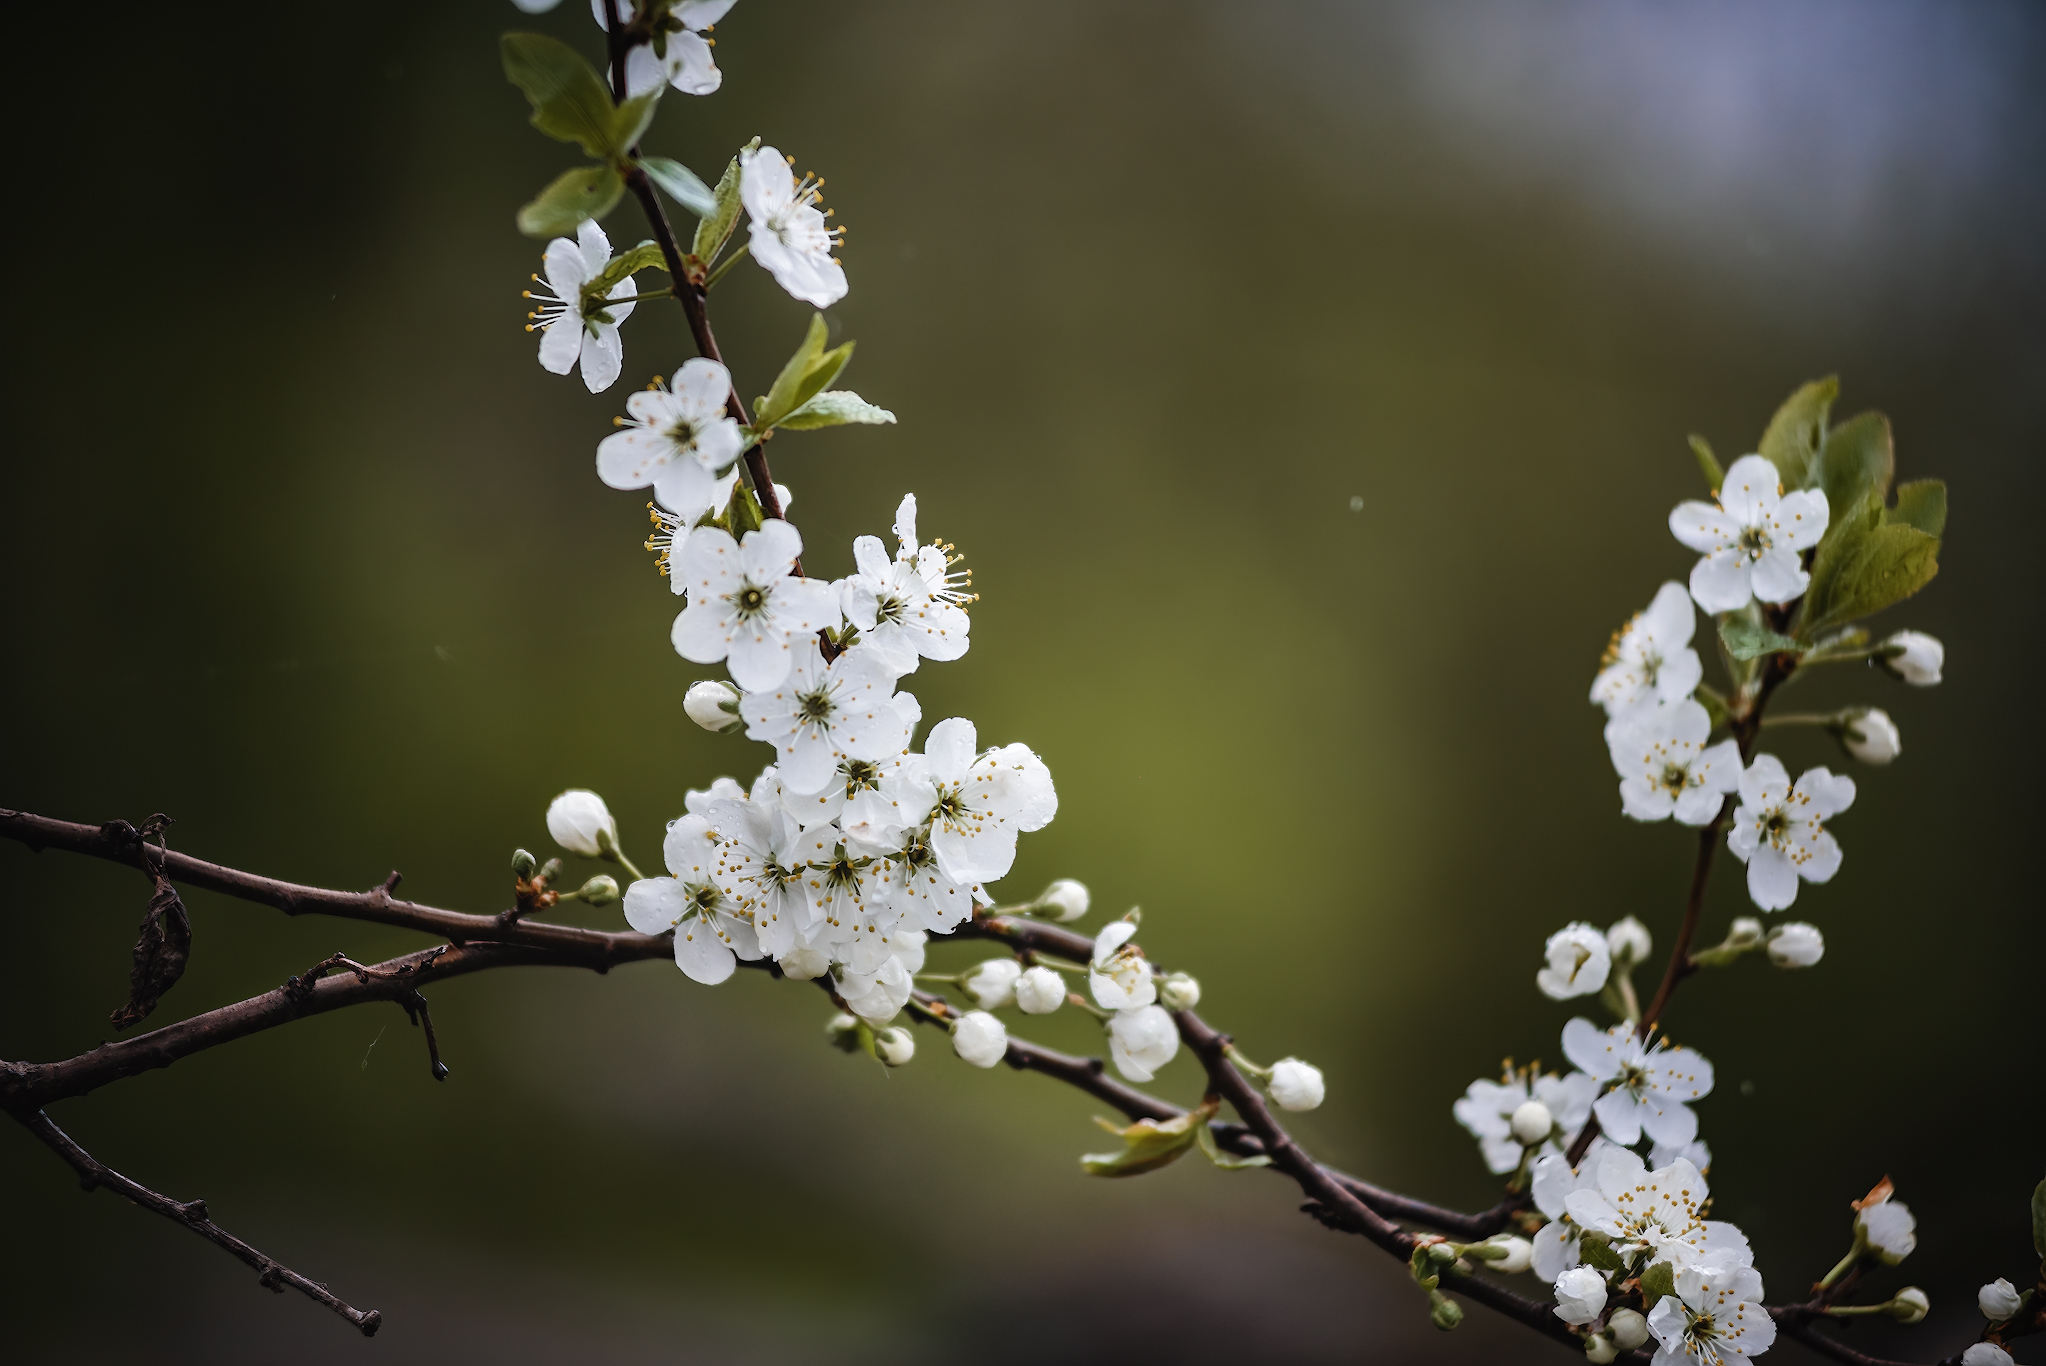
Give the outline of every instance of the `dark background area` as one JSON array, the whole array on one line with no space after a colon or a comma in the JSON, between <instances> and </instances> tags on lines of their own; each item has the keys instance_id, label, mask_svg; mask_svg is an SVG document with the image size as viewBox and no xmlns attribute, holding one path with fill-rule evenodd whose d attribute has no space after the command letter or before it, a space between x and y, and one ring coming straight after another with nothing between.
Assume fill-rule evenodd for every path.
<instances>
[{"instance_id":1,"label":"dark background area","mask_svg":"<svg viewBox=\"0 0 2046 1366\"><path fill-rule=\"evenodd\" d=\"M974 649L909 681L930 718L973 716L985 742L1028 741L1053 769L1062 807L999 891L1082 877L1109 915L1141 902L1147 948L1204 980L1204 1012L1260 1059L1299 1053L1327 1069L1330 1101L1296 1128L1314 1152L1384 1183L1471 1208L1498 1193L1448 1107L1504 1054L1548 1060L1571 1013L1532 989L1542 937L1567 920L1641 916L1667 950L1689 869L1688 834L1622 820L1587 686L1610 630L1691 563L1663 519L1700 486L1685 433L1738 455L1798 381L1839 371L1843 415L1875 406L1895 421L1900 476L1948 479L1953 509L1939 579L1876 623L1942 636L1949 681L1923 692L1853 669L1801 682L1784 706L1883 705L1905 745L1837 822L1845 868L1795 905L1828 936L1823 965L1792 976L1753 960L1687 984L1668 1023L1719 1068L1702 1116L1719 1212L1749 1231L1774 1298L1794 1295L1845 1249L1849 1202L1887 1171L1921 1218L1921 1251L1875 1284L1929 1289L1928 1325L1856 1329L1857 1344L1931 1360L1974 1335L1973 1287L2030 1265L2024 1199L2041 1172L2038 714L2046 21L2024 4L741 4L718 30L721 93L668 99L646 145L711 177L756 132L828 177L853 289L830 321L861 350L845 381L902 423L777 441L813 573L839 575L908 489L976 571ZM184 851L306 882L366 888L397 867L419 900L498 910L513 846L544 847L544 804L569 784L604 792L643 862L689 787L758 771L766 750L686 721L669 594L642 549L645 499L602 488L591 455L630 388L691 354L678 309L648 304L626 326L626 381L601 397L537 369L518 291L539 260L511 213L574 155L536 135L497 65L496 34L531 25L600 51L580 0L533 21L502 3L11 11L14 150L4 508L9 641L0 803L87 822L171 812ZM95 1154L388 1318L371 1342L164 1222L76 1182L15 1126L0 1126L0 1288L12 1360L89 1361L1553 1360L1562 1354L1481 1312L1442 1338L1400 1266L1297 1215L1291 1186L1187 1163L1129 1183L1081 1179L1096 1104L1040 1078L964 1068L935 1037L896 1074L828 1050L815 993L750 974L710 990L658 964L465 978L432 996L452 1079L437 1086L400 1011L361 1010L302 1021L52 1111ZM108 1038L146 888L132 870L0 846L0 1057L53 1060ZM191 894L195 959L152 1024L256 994L338 948L368 959L422 946L417 936ZM742 393L764 392L806 313L744 262L712 299ZM1845 762L1817 732L1768 737L1791 768ZM1748 909L1735 865L1721 861L1705 931ZM1071 1010L1027 1030L1055 1047L1098 1046ZM1200 1084L1183 1056L1157 1087L1184 1102ZM643 235L629 201L607 223L621 246Z\"/></svg>"}]
</instances>

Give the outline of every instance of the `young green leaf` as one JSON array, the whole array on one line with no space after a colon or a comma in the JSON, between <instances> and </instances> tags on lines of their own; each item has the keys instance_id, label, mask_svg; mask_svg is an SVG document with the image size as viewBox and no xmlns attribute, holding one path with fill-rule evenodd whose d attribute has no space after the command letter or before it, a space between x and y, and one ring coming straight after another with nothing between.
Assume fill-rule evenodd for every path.
<instances>
[{"instance_id":1,"label":"young green leaf","mask_svg":"<svg viewBox=\"0 0 2046 1366\"><path fill-rule=\"evenodd\" d=\"M641 157L638 164L657 187L679 205L702 220L718 211L717 197L694 173L677 161L660 157Z\"/></svg>"},{"instance_id":2,"label":"young green leaf","mask_svg":"<svg viewBox=\"0 0 2046 1366\"><path fill-rule=\"evenodd\" d=\"M894 424L897 417L890 411L868 403L850 390L827 390L817 394L801 407L776 424L786 430L809 430L848 424Z\"/></svg>"},{"instance_id":3,"label":"young green leaf","mask_svg":"<svg viewBox=\"0 0 2046 1366\"><path fill-rule=\"evenodd\" d=\"M849 361L855 344L848 342L828 352L823 349L828 336L828 330L822 314L813 314L805 339L780 372L768 394L758 399L754 416L754 428L763 431L778 424L824 390Z\"/></svg>"},{"instance_id":4,"label":"young green leaf","mask_svg":"<svg viewBox=\"0 0 2046 1366\"><path fill-rule=\"evenodd\" d=\"M665 268L665 258L657 242L644 241L634 247L613 257L604 270L585 284L582 291L587 312L590 301L608 298L612 290L627 277L647 268Z\"/></svg>"},{"instance_id":5,"label":"young green leaf","mask_svg":"<svg viewBox=\"0 0 2046 1366\"><path fill-rule=\"evenodd\" d=\"M1716 496L1724 481L1724 471L1706 439L1701 435L1693 433L1687 440L1709 488Z\"/></svg>"},{"instance_id":6,"label":"young green leaf","mask_svg":"<svg viewBox=\"0 0 2046 1366\"><path fill-rule=\"evenodd\" d=\"M1935 537L1942 536L1946 517L1946 487L1941 480L1920 480L1899 485L1896 490L1896 503L1885 518L1888 522L1908 525Z\"/></svg>"},{"instance_id":7,"label":"young green leaf","mask_svg":"<svg viewBox=\"0 0 2046 1366\"><path fill-rule=\"evenodd\" d=\"M1765 654L1800 650L1802 646L1798 641L1771 631L1749 616L1730 613L1719 622L1720 638L1728 653L1735 660L1750 660Z\"/></svg>"},{"instance_id":8,"label":"young green leaf","mask_svg":"<svg viewBox=\"0 0 2046 1366\"><path fill-rule=\"evenodd\" d=\"M1815 564L1812 585L1807 591L1800 632L1808 637L1824 627L1865 617L1916 593L1936 575L1939 539L1905 523L1881 523L1882 509L1873 512L1878 524L1858 523L1827 560L1823 582Z\"/></svg>"},{"instance_id":9,"label":"young green leaf","mask_svg":"<svg viewBox=\"0 0 2046 1366\"><path fill-rule=\"evenodd\" d=\"M1609 1241L1603 1236L1593 1237L1581 1237L1579 1252L1585 1262L1600 1270L1610 1272L1620 1272L1626 1269L1625 1261L1610 1247Z\"/></svg>"},{"instance_id":10,"label":"young green leaf","mask_svg":"<svg viewBox=\"0 0 2046 1366\"><path fill-rule=\"evenodd\" d=\"M1845 520L1871 504L1880 505L1887 496L1894 469L1893 439L1888 421L1882 414L1870 412L1858 415L1827 432L1814 481L1826 494L1830 516Z\"/></svg>"},{"instance_id":11,"label":"young green leaf","mask_svg":"<svg viewBox=\"0 0 2046 1366\"><path fill-rule=\"evenodd\" d=\"M602 160L612 159L621 148L616 138L623 125L604 82L576 50L554 38L533 33L508 33L501 39L501 56L507 77L522 89L533 106L532 125L556 140L578 142L589 156ZM651 106L634 114L650 116Z\"/></svg>"},{"instance_id":12,"label":"young green leaf","mask_svg":"<svg viewBox=\"0 0 2046 1366\"><path fill-rule=\"evenodd\" d=\"M1203 1153L1214 1166L1224 1170L1244 1170L1270 1165L1270 1157L1264 1153L1244 1158L1238 1158L1223 1154L1214 1136L1211 1125L1204 1119L1195 1129L1198 1145Z\"/></svg>"},{"instance_id":13,"label":"young green leaf","mask_svg":"<svg viewBox=\"0 0 2046 1366\"><path fill-rule=\"evenodd\" d=\"M1783 403L1772 418L1760 442L1758 452L1775 466L1785 490L1798 490L1813 485L1813 465L1823 446L1830 407L1838 392L1837 376L1804 384Z\"/></svg>"},{"instance_id":14,"label":"young green leaf","mask_svg":"<svg viewBox=\"0 0 2046 1366\"><path fill-rule=\"evenodd\" d=\"M624 157L637 143L651 122L662 94L667 87L661 85L641 95L630 98L615 107L611 119L609 154L614 161Z\"/></svg>"},{"instance_id":15,"label":"young green leaf","mask_svg":"<svg viewBox=\"0 0 2046 1366\"><path fill-rule=\"evenodd\" d=\"M726 244L736 224L742 205L740 195L741 171L739 159L735 156L722 174L713 193L714 204L712 214L701 217L690 251L707 265L713 263ZM741 151L758 150L760 139L755 137Z\"/></svg>"},{"instance_id":16,"label":"young green leaf","mask_svg":"<svg viewBox=\"0 0 2046 1366\"><path fill-rule=\"evenodd\" d=\"M584 220L603 216L616 204L624 189L623 178L607 165L592 165L573 169L564 173L542 190L538 196L519 210L516 221L520 231L528 236L542 238L572 234Z\"/></svg>"},{"instance_id":17,"label":"young green leaf","mask_svg":"<svg viewBox=\"0 0 2046 1366\"><path fill-rule=\"evenodd\" d=\"M1086 1174L1107 1177L1132 1176L1157 1169L1175 1161L1197 1142L1199 1130L1204 1129L1214 1112L1212 1107L1202 1106L1170 1120L1141 1119L1124 1128L1097 1116L1095 1121L1099 1126L1123 1139L1125 1146L1121 1152L1083 1155L1081 1163Z\"/></svg>"},{"instance_id":18,"label":"young green leaf","mask_svg":"<svg viewBox=\"0 0 2046 1366\"><path fill-rule=\"evenodd\" d=\"M742 540L746 534L764 525L765 515L754 493L743 478L736 484L726 511L726 528L735 539Z\"/></svg>"},{"instance_id":19,"label":"young green leaf","mask_svg":"<svg viewBox=\"0 0 2046 1366\"><path fill-rule=\"evenodd\" d=\"M1643 1272L1640 1278L1640 1286L1644 1305L1653 1308L1663 1298L1676 1294L1673 1266L1669 1261L1655 1262Z\"/></svg>"}]
</instances>

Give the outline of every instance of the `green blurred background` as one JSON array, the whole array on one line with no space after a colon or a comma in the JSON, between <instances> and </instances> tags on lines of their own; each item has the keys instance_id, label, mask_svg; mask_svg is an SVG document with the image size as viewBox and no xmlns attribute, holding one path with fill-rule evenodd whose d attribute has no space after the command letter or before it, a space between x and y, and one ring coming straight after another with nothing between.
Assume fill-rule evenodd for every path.
<instances>
[{"instance_id":1,"label":"green blurred background","mask_svg":"<svg viewBox=\"0 0 2046 1366\"><path fill-rule=\"evenodd\" d=\"M1141 902L1148 948L1203 978L1207 1013L1262 1059L1295 1052L1326 1067L1331 1099L1297 1129L1315 1152L1384 1182L1469 1208L1497 1195L1449 1104L1503 1056L1552 1058L1568 1008L1532 989L1542 937L1568 919L1640 915L1667 948L1688 870L1688 834L1624 822L1586 689L1610 630L1689 564L1663 519L1699 486L1686 431L1738 455L1797 381L1838 370L1845 413L1878 406L1896 421L1901 477L1946 477L1954 506L1939 580L1881 621L1945 639L1950 681L1926 692L1853 670L1802 683L1784 705L1882 704L1901 724L1905 752L1837 823L1845 870L1795 907L1828 934L1825 963L1793 977L1754 961L1687 986L1670 1023L1719 1067L1702 1115L1721 1213L1749 1230L1775 1297L1793 1295L1843 1250L1850 1200L1887 1171L1919 1214L1931 1326L1857 1330L1858 1344L1936 1358L1974 1335L1973 1286L2027 1271L2024 1196L2041 1174L2039 800L2038 511L2046 387L2045 20L2021 4L741 4L718 32L723 91L668 100L647 145L710 176L756 132L828 177L853 290L830 321L861 348L847 381L902 423L776 441L813 572L839 575L908 489L977 574L973 652L909 679L931 720L958 713L1045 756L1062 802L999 891L1082 877L1109 914ZM85 822L171 812L184 851L302 881L364 888L399 867L413 897L481 912L506 904L506 859L565 785L605 793L644 860L689 787L758 771L765 749L691 726L667 629L676 605L642 549L645 499L602 488L591 455L629 388L691 354L677 308L645 305L626 327L626 382L602 397L537 369L518 293L538 257L510 217L573 153L536 135L496 63L497 32L535 25L599 51L581 0L534 21L497 2L8 14L17 77L4 566L11 611L2 802ZM318 1017L62 1105L54 1116L93 1152L388 1318L373 1342L107 1193L87 1196L40 1145L0 1125L1 1283L13 1359L88 1361L1565 1360L1481 1312L1445 1339L1398 1265L1297 1215L1290 1185L1187 1163L1136 1182L1084 1181L1096 1103L1040 1078L962 1067L935 1036L896 1074L828 1050L816 994L750 974L709 990L657 964L466 978L432 994L452 1079L437 1086L398 1010ZM131 870L5 845L0 1057L57 1059L108 1037L146 887ZM194 962L153 1023L258 993L336 949L371 958L421 946L417 936L193 895ZM806 313L743 263L712 300L743 393L763 391ZM1791 766L1844 762L1819 733L1770 737ZM1028 1030L1053 1046L1097 1047L1067 1011ZM1707 933L1747 906L1722 860ZM1157 1088L1186 1101L1200 1084L1182 1057ZM643 235L628 200L609 220L615 242Z\"/></svg>"}]
</instances>

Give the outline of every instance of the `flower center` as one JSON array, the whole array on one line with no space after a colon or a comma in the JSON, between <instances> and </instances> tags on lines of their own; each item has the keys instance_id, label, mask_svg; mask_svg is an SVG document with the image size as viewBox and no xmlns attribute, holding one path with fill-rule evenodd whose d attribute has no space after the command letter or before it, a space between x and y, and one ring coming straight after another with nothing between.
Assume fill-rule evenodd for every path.
<instances>
[{"instance_id":1,"label":"flower center","mask_svg":"<svg viewBox=\"0 0 2046 1366\"><path fill-rule=\"evenodd\" d=\"M1759 526L1750 526L1743 529L1737 543L1741 552L1751 557L1758 557L1771 547L1771 541L1765 530Z\"/></svg>"},{"instance_id":2,"label":"flower center","mask_svg":"<svg viewBox=\"0 0 2046 1366\"><path fill-rule=\"evenodd\" d=\"M876 608L877 626L883 624L900 624L907 614L908 602L897 595L877 599Z\"/></svg>"},{"instance_id":3,"label":"flower center","mask_svg":"<svg viewBox=\"0 0 2046 1366\"><path fill-rule=\"evenodd\" d=\"M1691 783L1690 775L1685 767L1671 760L1665 763L1660 785L1671 794L1680 794L1687 790Z\"/></svg>"},{"instance_id":4,"label":"flower center","mask_svg":"<svg viewBox=\"0 0 2046 1366\"><path fill-rule=\"evenodd\" d=\"M796 714L800 720L814 725L828 726L837 709L828 686L810 692L799 694L797 700Z\"/></svg>"},{"instance_id":5,"label":"flower center","mask_svg":"<svg viewBox=\"0 0 2046 1366\"><path fill-rule=\"evenodd\" d=\"M768 602L768 591L749 583L743 583L739 590L731 596L731 600L739 615L743 619L757 616L765 610Z\"/></svg>"},{"instance_id":6,"label":"flower center","mask_svg":"<svg viewBox=\"0 0 2046 1366\"><path fill-rule=\"evenodd\" d=\"M1774 847L1781 849L1787 847L1792 821L1781 808L1776 808L1767 813L1761 820L1761 834Z\"/></svg>"},{"instance_id":7,"label":"flower center","mask_svg":"<svg viewBox=\"0 0 2046 1366\"><path fill-rule=\"evenodd\" d=\"M845 792L848 800L863 791L878 790L880 778L879 766L872 761L851 760L843 768L846 778Z\"/></svg>"},{"instance_id":8,"label":"flower center","mask_svg":"<svg viewBox=\"0 0 2046 1366\"><path fill-rule=\"evenodd\" d=\"M688 418L678 418L669 427L667 433L670 440L680 449L687 450L692 448L697 436L696 426Z\"/></svg>"}]
</instances>

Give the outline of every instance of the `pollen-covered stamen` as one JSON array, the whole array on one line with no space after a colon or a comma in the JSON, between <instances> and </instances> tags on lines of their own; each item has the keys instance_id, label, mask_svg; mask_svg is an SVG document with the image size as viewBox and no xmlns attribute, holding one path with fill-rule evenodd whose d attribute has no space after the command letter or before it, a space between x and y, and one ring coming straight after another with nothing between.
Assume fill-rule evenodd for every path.
<instances>
[{"instance_id":1,"label":"pollen-covered stamen","mask_svg":"<svg viewBox=\"0 0 2046 1366\"><path fill-rule=\"evenodd\" d=\"M715 885L684 883L685 898L684 910L676 922L676 933L686 941L694 941L699 934L707 934L728 945L732 942L729 934L722 925L720 912L727 908L727 899Z\"/></svg>"},{"instance_id":2,"label":"pollen-covered stamen","mask_svg":"<svg viewBox=\"0 0 2046 1366\"><path fill-rule=\"evenodd\" d=\"M681 518L649 502L648 507L652 524L656 529L643 545L645 549L656 554L658 573L664 577L669 575L674 554L686 539L690 529Z\"/></svg>"},{"instance_id":3,"label":"pollen-covered stamen","mask_svg":"<svg viewBox=\"0 0 2046 1366\"><path fill-rule=\"evenodd\" d=\"M855 759L844 764L846 798L850 800L864 791L878 790L881 776L880 766L872 761Z\"/></svg>"}]
</instances>

